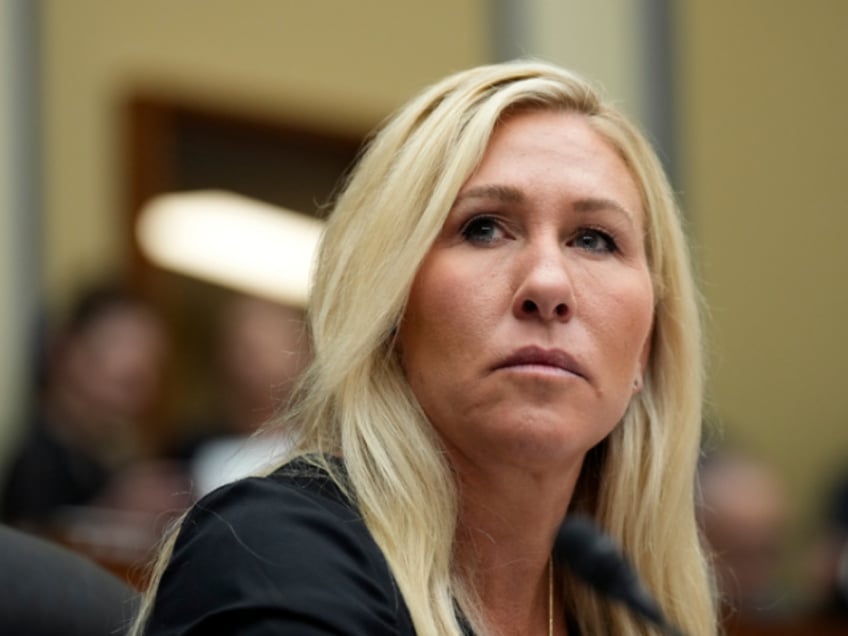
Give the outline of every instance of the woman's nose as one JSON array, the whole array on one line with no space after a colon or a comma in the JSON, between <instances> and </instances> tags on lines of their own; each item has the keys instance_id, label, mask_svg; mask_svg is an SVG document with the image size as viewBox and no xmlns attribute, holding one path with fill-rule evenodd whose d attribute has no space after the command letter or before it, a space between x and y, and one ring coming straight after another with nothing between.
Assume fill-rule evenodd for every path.
<instances>
[{"instance_id":1,"label":"woman's nose","mask_svg":"<svg viewBox=\"0 0 848 636\"><path fill-rule=\"evenodd\" d=\"M514 300L513 309L515 316L521 319L534 318L544 320L568 321L574 313L574 291L565 255L559 245L555 248L534 248L525 255L524 263L519 273L520 280Z\"/></svg>"}]
</instances>

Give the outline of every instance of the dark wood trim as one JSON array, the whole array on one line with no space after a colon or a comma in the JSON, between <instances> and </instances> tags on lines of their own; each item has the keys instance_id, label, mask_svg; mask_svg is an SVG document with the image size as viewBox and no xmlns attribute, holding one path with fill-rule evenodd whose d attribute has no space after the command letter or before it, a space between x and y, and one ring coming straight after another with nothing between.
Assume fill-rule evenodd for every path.
<instances>
[{"instance_id":1,"label":"dark wood trim","mask_svg":"<svg viewBox=\"0 0 848 636\"><path fill-rule=\"evenodd\" d=\"M150 444L159 448L176 420L181 420L184 403L204 394L203 367L194 362L198 351L204 351L208 329L205 324L226 292L161 270L143 255L135 235L136 222L143 205L156 194L186 189L187 161L191 161L192 152L186 153L185 135L197 141L199 135L221 136L223 143L200 144L200 153L194 155L203 170L220 175L220 164L215 164L215 149L238 146L239 157L257 148L256 171L251 171L249 160L234 167L249 188L253 178L264 188L295 189L306 180L305 189L337 181L346 166L350 167L358 154L365 136L360 130L345 134L319 129L301 122L264 119L209 105L191 104L165 96L139 92L124 102L122 148L120 154L123 158L123 227L128 283L161 310L172 333L175 358L167 372L167 392L152 427ZM271 167L279 156L284 169L295 167L310 179L283 178L277 183ZM248 191L241 191L248 196L264 197ZM340 165L339 174L328 175Z\"/></svg>"}]
</instances>

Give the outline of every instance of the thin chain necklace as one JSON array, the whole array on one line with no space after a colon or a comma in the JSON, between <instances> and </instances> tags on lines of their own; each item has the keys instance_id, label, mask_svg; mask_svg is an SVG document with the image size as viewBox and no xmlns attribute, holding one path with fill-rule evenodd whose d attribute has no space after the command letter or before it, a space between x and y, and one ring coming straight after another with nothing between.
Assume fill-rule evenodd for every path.
<instances>
[{"instance_id":1,"label":"thin chain necklace","mask_svg":"<svg viewBox=\"0 0 848 636\"><path fill-rule=\"evenodd\" d=\"M553 636L553 562L552 557L549 557L548 570L548 620L549 630L548 635Z\"/></svg>"}]
</instances>

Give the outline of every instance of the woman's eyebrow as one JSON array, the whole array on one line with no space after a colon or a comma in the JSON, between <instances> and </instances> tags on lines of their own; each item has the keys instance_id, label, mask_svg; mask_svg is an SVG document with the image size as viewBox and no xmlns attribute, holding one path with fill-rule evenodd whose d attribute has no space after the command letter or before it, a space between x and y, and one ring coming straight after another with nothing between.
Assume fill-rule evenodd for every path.
<instances>
[{"instance_id":1,"label":"woman's eyebrow","mask_svg":"<svg viewBox=\"0 0 848 636\"><path fill-rule=\"evenodd\" d=\"M482 185L467 189L459 193L454 203L454 205L466 199L485 198L496 199L505 202L518 202L524 199L524 194L517 188L501 185Z\"/></svg>"},{"instance_id":2,"label":"woman's eyebrow","mask_svg":"<svg viewBox=\"0 0 848 636\"><path fill-rule=\"evenodd\" d=\"M632 212L614 200L606 198L598 198L590 197L577 200L571 205L575 212L582 213L591 213L605 211L613 211L623 216L631 225L636 226L636 218L633 212Z\"/></svg>"}]
</instances>

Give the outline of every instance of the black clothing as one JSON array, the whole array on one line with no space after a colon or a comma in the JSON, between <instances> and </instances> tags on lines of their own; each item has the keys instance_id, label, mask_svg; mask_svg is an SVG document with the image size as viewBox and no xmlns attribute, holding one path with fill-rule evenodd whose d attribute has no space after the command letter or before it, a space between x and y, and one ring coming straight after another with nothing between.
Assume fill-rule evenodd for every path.
<instances>
[{"instance_id":1,"label":"black clothing","mask_svg":"<svg viewBox=\"0 0 848 636\"><path fill-rule=\"evenodd\" d=\"M98 461L80 450L71 446L52 433L46 420L39 418L32 427L30 435L13 459L0 500L0 518L13 524L30 523L41 524L49 521L62 506L73 506L86 505L101 493L112 477L112 473Z\"/></svg>"},{"instance_id":2,"label":"black clothing","mask_svg":"<svg viewBox=\"0 0 848 636\"><path fill-rule=\"evenodd\" d=\"M298 459L265 478L247 478L219 488L196 503L181 526L170 561L162 577L146 633L155 636L240 634L246 636L293 634L300 636L414 636L415 632L407 607L384 557L357 510L325 472ZM458 617L465 636L474 635L458 609ZM576 623L568 619L569 634L579 635Z\"/></svg>"},{"instance_id":3,"label":"black clothing","mask_svg":"<svg viewBox=\"0 0 848 636\"><path fill-rule=\"evenodd\" d=\"M829 499L829 509L827 515L827 521L830 526L848 535L848 473L844 473L836 483L832 493Z\"/></svg>"},{"instance_id":4,"label":"black clothing","mask_svg":"<svg viewBox=\"0 0 848 636\"><path fill-rule=\"evenodd\" d=\"M318 635L407 636L415 633L404 601L381 552L354 506L325 473L302 462L293 462L266 478L248 478L223 487L198 501L182 524L170 563L163 574L147 633L157 635L196 634L235 634L253 636L276 634Z\"/></svg>"},{"instance_id":5,"label":"black clothing","mask_svg":"<svg viewBox=\"0 0 848 636\"><path fill-rule=\"evenodd\" d=\"M829 532L841 540L842 545L839 559L848 559L848 473L844 473L836 483L834 489L829 498L826 520L826 527ZM842 568L837 575L837 579L831 587L823 609L824 615L844 617L848 616L848 569Z\"/></svg>"}]
</instances>

